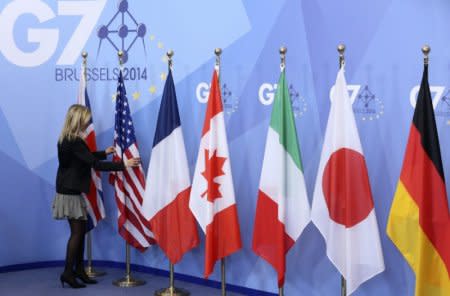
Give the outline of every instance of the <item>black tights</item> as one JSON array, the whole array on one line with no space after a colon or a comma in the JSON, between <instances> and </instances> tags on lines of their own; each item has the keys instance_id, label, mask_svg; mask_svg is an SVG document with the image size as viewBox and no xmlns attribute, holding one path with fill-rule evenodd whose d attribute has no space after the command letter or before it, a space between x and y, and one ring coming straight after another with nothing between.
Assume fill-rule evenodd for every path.
<instances>
[{"instance_id":1,"label":"black tights","mask_svg":"<svg viewBox=\"0 0 450 296\"><path fill-rule=\"evenodd\" d=\"M84 251L84 245L86 230L86 220L68 219L70 227L71 233L70 237L67 244L66 256L64 274L69 275L73 274L73 268L75 265L75 271L80 272L84 272L84 257L83 259Z\"/></svg>"}]
</instances>

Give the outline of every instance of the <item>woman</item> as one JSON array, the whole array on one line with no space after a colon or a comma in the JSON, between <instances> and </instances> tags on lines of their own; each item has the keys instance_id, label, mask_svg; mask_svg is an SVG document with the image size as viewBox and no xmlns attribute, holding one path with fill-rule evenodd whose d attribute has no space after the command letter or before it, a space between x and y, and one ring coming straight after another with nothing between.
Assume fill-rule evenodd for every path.
<instances>
[{"instance_id":1,"label":"woman","mask_svg":"<svg viewBox=\"0 0 450 296\"><path fill-rule=\"evenodd\" d=\"M91 169L103 171L118 171L123 170L127 167L137 167L140 163L140 158L134 158L121 162L100 161L106 159L107 155L115 152L114 147L108 147L105 151L91 152L83 139L83 135L89 125L91 118L91 113L87 107L80 105L72 105L69 109L66 116L64 126L58 141L58 156L59 164L56 181L56 194L53 204L53 217L56 219L67 219L69 223L71 233L67 245L64 271L60 277L61 284L67 283L73 288L83 288L87 286L78 282L76 278L88 284L94 284L98 282L89 278L84 269L84 239L86 231L87 214L86 209L86 204L81 194L89 191L91 179Z\"/></svg>"}]
</instances>

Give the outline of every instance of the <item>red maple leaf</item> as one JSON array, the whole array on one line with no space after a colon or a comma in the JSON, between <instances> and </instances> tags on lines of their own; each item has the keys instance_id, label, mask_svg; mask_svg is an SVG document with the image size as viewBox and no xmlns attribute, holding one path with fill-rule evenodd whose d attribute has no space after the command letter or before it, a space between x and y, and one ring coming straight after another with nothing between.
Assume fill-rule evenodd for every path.
<instances>
[{"instance_id":1,"label":"red maple leaf","mask_svg":"<svg viewBox=\"0 0 450 296\"><path fill-rule=\"evenodd\" d=\"M218 198L222 197L219 191L220 184L215 182L214 179L219 176L225 175L222 169L223 165L226 160L226 157L217 156L217 151L216 149L210 159L209 154L209 150L205 148L205 171L201 173L207 181L208 185L206 191L202 193L201 197L207 196L207 201L214 202Z\"/></svg>"}]
</instances>

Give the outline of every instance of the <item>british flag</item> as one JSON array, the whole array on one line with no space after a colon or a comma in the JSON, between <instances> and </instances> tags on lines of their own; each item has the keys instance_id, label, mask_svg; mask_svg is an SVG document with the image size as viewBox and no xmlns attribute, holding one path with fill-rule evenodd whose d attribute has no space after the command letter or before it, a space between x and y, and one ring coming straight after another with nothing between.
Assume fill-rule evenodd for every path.
<instances>
[{"instance_id":1,"label":"british flag","mask_svg":"<svg viewBox=\"0 0 450 296\"><path fill-rule=\"evenodd\" d=\"M145 183L145 178L142 166L141 166L131 168L127 168L123 171L115 172L110 175L110 182L114 185L115 191L115 196L118 208L118 227L120 235L125 239L127 243L143 252L150 244L154 242L152 232L141 222L144 221L141 210L143 202ZM115 152L113 157L113 161L123 161L133 158L140 157L137 144L132 120L123 79L122 71L120 71L118 82L116 97L115 123L114 134L114 142Z\"/></svg>"},{"instance_id":2,"label":"british flag","mask_svg":"<svg viewBox=\"0 0 450 296\"><path fill-rule=\"evenodd\" d=\"M83 194L87 204L88 220L88 232L95 227L99 221L105 218L105 212L103 202L103 193L100 173L92 169L91 172L91 182L88 194ZM81 74L77 102L80 104L85 106L90 109L90 104L87 89L87 85L85 75ZM89 125L85 133L85 140L88 146L91 151L97 151L96 138L92 116ZM83 65L81 73L85 73L85 68Z\"/></svg>"}]
</instances>

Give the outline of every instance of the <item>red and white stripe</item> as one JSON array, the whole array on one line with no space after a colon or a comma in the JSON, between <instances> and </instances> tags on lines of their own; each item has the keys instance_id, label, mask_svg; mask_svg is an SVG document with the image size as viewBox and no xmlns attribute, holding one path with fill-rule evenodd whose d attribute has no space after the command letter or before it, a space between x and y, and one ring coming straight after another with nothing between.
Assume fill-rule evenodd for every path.
<instances>
[{"instance_id":1,"label":"red and white stripe","mask_svg":"<svg viewBox=\"0 0 450 296\"><path fill-rule=\"evenodd\" d=\"M120 235L131 245L142 252L154 242L153 235L149 229L141 222L144 221L142 213L142 208L145 185L145 178L142 166L138 167L128 168L122 171L111 173L112 178L109 180L113 183L115 190L115 197L118 208L118 227ZM113 157L113 161L125 161L132 158L139 158L140 156L136 144L132 144L129 148L122 153L120 146L115 142L115 147L116 151Z\"/></svg>"}]
</instances>

